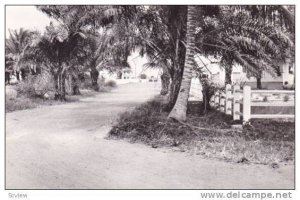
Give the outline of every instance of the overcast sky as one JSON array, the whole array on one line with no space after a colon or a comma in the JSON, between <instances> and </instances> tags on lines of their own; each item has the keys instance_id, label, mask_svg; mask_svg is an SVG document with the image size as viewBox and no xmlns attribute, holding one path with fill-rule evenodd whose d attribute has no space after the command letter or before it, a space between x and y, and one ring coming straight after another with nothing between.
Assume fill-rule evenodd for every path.
<instances>
[{"instance_id":1,"label":"overcast sky","mask_svg":"<svg viewBox=\"0 0 300 200\"><path fill-rule=\"evenodd\" d=\"M48 16L41 12L37 10L35 6L6 6L6 38L10 36L8 30L11 29L17 29L21 28L38 30L42 32L45 28L49 24L51 20Z\"/></svg>"}]
</instances>

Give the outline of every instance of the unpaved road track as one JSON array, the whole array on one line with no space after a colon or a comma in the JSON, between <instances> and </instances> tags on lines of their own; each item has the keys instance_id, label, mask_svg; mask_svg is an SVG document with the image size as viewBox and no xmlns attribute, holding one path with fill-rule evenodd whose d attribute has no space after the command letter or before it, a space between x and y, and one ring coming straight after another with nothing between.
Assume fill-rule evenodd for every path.
<instances>
[{"instance_id":1,"label":"unpaved road track","mask_svg":"<svg viewBox=\"0 0 300 200\"><path fill-rule=\"evenodd\" d=\"M6 189L177 189L219 189L223 188L234 189L252 189L269 189L273 188L290 189L294 188L294 173L293 166L283 166L275 170L267 166L234 164L220 161L202 159L198 156L180 152L176 152L166 149L154 149L141 144L133 144L120 140L108 140L104 138L119 114L140 104L158 93L150 83L123 84L110 93L103 93L93 97L83 99L79 102L14 112L6 114Z\"/></svg>"}]
</instances>

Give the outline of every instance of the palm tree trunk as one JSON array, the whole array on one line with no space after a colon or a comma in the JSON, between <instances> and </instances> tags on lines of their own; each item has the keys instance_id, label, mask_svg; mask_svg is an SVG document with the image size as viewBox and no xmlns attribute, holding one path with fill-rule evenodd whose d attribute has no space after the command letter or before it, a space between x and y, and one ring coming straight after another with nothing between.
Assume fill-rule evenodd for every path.
<instances>
[{"instance_id":1,"label":"palm tree trunk","mask_svg":"<svg viewBox=\"0 0 300 200\"><path fill-rule=\"evenodd\" d=\"M98 91L99 90L98 81L99 72L97 70L93 70L90 72L91 74L92 88L96 91Z\"/></svg>"},{"instance_id":2,"label":"palm tree trunk","mask_svg":"<svg viewBox=\"0 0 300 200\"><path fill-rule=\"evenodd\" d=\"M180 49L179 46L180 46L179 39L177 39L175 51L175 57L173 61L172 62L172 66L170 70L171 83L169 87L168 103L167 104L164 109L166 112L170 112L173 108L176 102L179 92L183 74L183 70L185 62L186 49L183 45ZM177 37L181 38L181 39L185 38L185 35L177 35Z\"/></svg>"},{"instance_id":3,"label":"palm tree trunk","mask_svg":"<svg viewBox=\"0 0 300 200\"><path fill-rule=\"evenodd\" d=\"M17 81L20 81L20 72L16 70L15 72L16 74Z\"/></svg>"},{"instance_id":4,"label":"palm tree trunk","mask_svg":"<svg viewBox=\"0 0 300 200\"><path fill-rule=\"evenodd\" d=\"M21 76L22 80L26 80L27 74L25 73L27 73L25 69L23 68L19 71L21 72Z\"/></svg>"},{"instance_id":5,"label":"palm tree trunk","mask_svg":"<svg viewBox=\"0 0 300 200\"><path fill-rule=\"evenodd\" d=\"M60 74L56 73L54 75L53 73L55 85L55 91L54 100L59 100L59 92L60 94L59 90L60 92L59 88L60 84L58 83L60 82L59 79L59 75Z\"/></svg>"},{"instance_id":6,"label":"palm tree trunk","mask_svg":"<svg viewBox=\"0 0 300 200\"><path fill-rule=\"evenodd\" d=\"M170 112L173 108L176 102L180 88L181 81L182 77L182 72L175 70L173 74L169 90L168 100L168 104L166 106L164 110Z\"/></svg>"},{"instance_id":7,"label":"palm tree trunk","mask_svg":"<svg viewBox=\"0 0 300 200\"><path fill-rule=\"evenodd\" d=\"M71 82L73 82L72 75L70 74L68 74L68 82L67 87L68 85L67 90L67 94L71 95L72 93L72 87L73 83Z\"/></svg>"},{"instance_id":8,"label":"palm tree trunk","mask_svg":"<svg viewBox=\"0 0 300 200\"><path fill-rule=\"evenodd\" d=\"M162 84L160 93L161 95L165 95L168 94L169 90L170 78L168 71L165 69L163 69L163 72L161 76L161 82Z\"/></svg>"},{"instance_id":9,"label":"palm tree trunk","mask_svg":"<svg viewBox=\"0 0 300 200\"><path fill-rule=\"evenodd\" d=\"M65 99L66 91L65 83L66 81L66 75L64 72L61 76L61 100L63 101L67 100Z\"/></svg>"},{"instance_id":10,"label":"palm tree trunk","mask_svg":"<svg viewBox=\"0 0 300 200\"><path fill-rule=\"evenodd\" d=\"M257 77L257 89L262 89L261 77Z\"/></svg>"},{"instance_id":11,"label":"palm tree trunk","mask_svg":"<svg viewBox=\"0 0 300 200\"><path fill-rule=\"evenodd\" d=\"M256 78L257 82L257 89L262 89L262 84L261 80L262 76L262 72L259 72L259 73Z\"/></svg>"},{"instance_id":12,"label":"palm tree trunk","mask_svg":"<svg viewBox=\"0 0 300 200\"><path fill-rule=\"evenodd\" d=\"M93 61L91 64L91 70L90 74L92 83L92 87L95 91L99 91L98 81L99 73L97 69L96 68L96 61Z\"/></svg>"},{"instance_id":13,"label":"palm tree trunk","mask_svg":"<svg viewBox=\"0 0 300 200\"><path fill-rule=\"evenodd\" d=\"M72 86L71 84L72 90L72 95L80 95L81 93L79 89L79 82L78 77L75 77L74 75L71 77L72 81Z\"/></svg>"},{"instance_id":14,"label":"palm tree trunk","mask_svg":"<svg viewBox=\"0 0 300 200\"><path fill-rule=\"evenodd\" d=\"M6 84L10 84L10 72L6 71L5 72L5 84L8 83Z\"/></svg>"},{"instance_id":15,"label":"palm tree trunk","mask_svg":"<svg viewBox=\"0 0 300 200\"><path fill-rule=\"evenodd\" d=\"M55 100L64 101L66 100L65 96L66 92L65 83L65 74L63 73L59 73L58 71L58 73L54 75L55 81L55 94L54 98Z\"/></svg>"},{"instance_id":16,"label":"palm tree trunk","mask_svg":"<svg viewBox=\"0 0 300 200\"><path fill-rule=\"evenodd\" d=\"M172 110L169 115L169 117L178 121L186 121L186 117L187 105L189 94L192 76L194 61L194 45L195 41L196 21L196 16L195 18L197 11L198 11L196 6L188 6L187 19L187 41L186 48L185 63L184 68L183 75L179 92L176 102Z\"/></svg>"},{"instance_id":17,"label":"palm tree trunk","mask_svg":"<svg viewBox=\"0 0 300 200\"><path fill-rule=\"evenodd\" d=\"M232 82L231 78L232 70L232 65L227 65L225 68L225 86L227 84L231 84Z\"/></svg>"}]
</instances>

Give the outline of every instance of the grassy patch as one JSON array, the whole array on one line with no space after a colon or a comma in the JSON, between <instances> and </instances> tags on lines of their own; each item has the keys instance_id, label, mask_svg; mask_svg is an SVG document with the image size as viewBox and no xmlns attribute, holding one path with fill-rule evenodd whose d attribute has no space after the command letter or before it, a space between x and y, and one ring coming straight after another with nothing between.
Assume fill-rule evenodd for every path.
<instances>
[{"instance_id":1,"label":"grassy patch","mask_svg":"<svg viewBox=\"0 0 300 200\"><path fill-rule=\"evenodd\" d=\"M62 102L57 101L49 99L36 98L32 97L28 97L24 95L21 95L16 98L12 99L6 98L5 109L6 107L6 112L12 112L17 110L21 110L30 109L43 106L52 105L62 104Z\"/></svg>"},{"instance_id":2,"label":"grassy patch","mask_svg":"<svg viewBox=\"0 0 300 200\"><path fill-rule=\"evenodd\" d=\"M38 107L45 106L57 105L66 103L79 101L80 99L94 96L100 92L109 92L117 86L110 86L114 84L112 83L107 85L99 84L99 92L94 91L91 87L85 88L80 88L81 95L66 95L66 101L64 102L54 100L54 91L48 91L49 98L41 98L41 96L35 94L34 89L29 84L20 82L19 85L13 85L15 86L10 85L6 87L6 100L5 104L6 112L12 112L17 110L21 110L30 109Z\"/></svg>"},{"instance_id":3,"label":"grassy patch","mask_svg":"<svg viewBox=\"0 0 300 200\"><path fill-rule=\"evenodd\" d=\"M81 90L81 95L71 96L67 95L66 97L66 101L65 102L57 101L52 98L47 99L43 98L36 97L32 97L28 95L19 94L15 97L11 99L10 95L6 95L6 100L5 105L6 111L7 113L12 112L18 110L22 110L35 108L45 106L57 105L67 103L79 101L82 98L90 97L95 95L97 92L89 90Z\"/></svg>"},{"instance_id":4,"label":"grassy patch","mask_svg":"<svg viewBox=\"0 0 300 200\"><path fill-rule=\"evenodd\" d=\"M131 112L127 112L121 115L118 122L109 133L109 138L127 139L131 142L142 142L155 148L160 147L164 147L171 148L177 151L184 151L208 158L215 158L233 162L265 164L276 166L280 163L288 164L294 162L294 140L295 126L294 122L287 122L276 120L253 120L250 125L245 126L242 130L237 130L231 129L232 121L230 117L216 111L212 111L203 116L196 114L189 114L188 119L186 124L175 122L171 120L167 120L168 113L163 112L163 104L158 101L151 101L137 108Z\"/></svg>"}]
</instances>

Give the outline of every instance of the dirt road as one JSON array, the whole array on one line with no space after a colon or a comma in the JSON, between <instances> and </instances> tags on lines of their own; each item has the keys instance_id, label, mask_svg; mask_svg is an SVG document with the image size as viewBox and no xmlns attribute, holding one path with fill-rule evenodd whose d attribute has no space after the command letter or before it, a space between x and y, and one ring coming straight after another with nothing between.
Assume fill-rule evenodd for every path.
<instances>
[{"instance_id":1,"label":"dirt road","mask_svg":"<svg viewBox=\"0 0 300 200\"><path fill-rule=\"evenodd\" d=\"M232 189L253 188L257 189L286 188L292 189L294 185L294 171L292 166L283 166L278 169L272 169L267 166L234 164L220 161L202 159L198 156L180 152L173 152L167 149L154 149L141 144L131 144L125 141L104 139L107 133L119 114L140 104L158 93L150 83L123 84L110 93L104 93L96 96L83 99L79 102L14 112L6 115L6 189L154 189L218 189L225 188Z\"/></svg>"}]
</instances>

